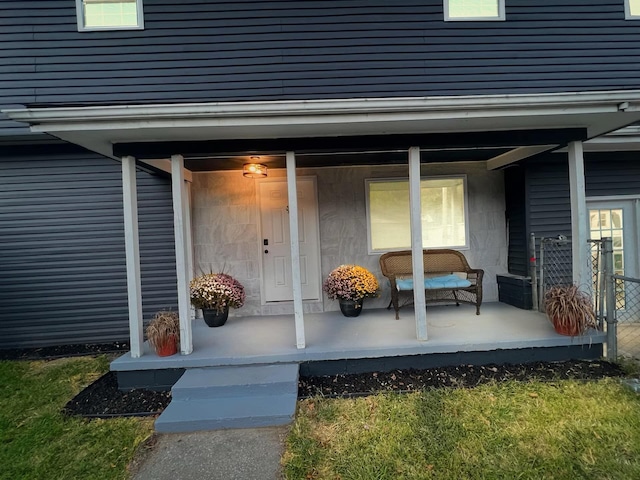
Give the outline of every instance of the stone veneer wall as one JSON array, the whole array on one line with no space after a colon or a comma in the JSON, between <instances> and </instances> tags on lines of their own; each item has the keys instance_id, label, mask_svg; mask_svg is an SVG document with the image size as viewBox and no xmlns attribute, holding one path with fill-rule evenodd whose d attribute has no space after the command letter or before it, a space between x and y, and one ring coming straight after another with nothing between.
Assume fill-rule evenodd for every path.
<instances>
[{"instance_id":1,"label":"stone veneer wall","mask_svg":"<svg viewBox=\"0 0 640 480\"><path fill-rule=\"evenodd\" d=\"M261 251L259 243L259 217L256 181L244 178L239 171L193 173L193 223L196 272L223 269L237 278L246 287L247 299L245 306L231 315L266 315L293 312L291 303L260 305L260 271ZM317 176L321 249L321 273L323 280L333 268L344 263L355 263L369 268L378 278L383 289L380 298L366 300L367 306L373 308L387 306L390 296L386 280L381 274L378 261L379 255L368 255L367 250L365 183L366 178L408 177L408 166L364 166L360 167L330 167L318 169L298 169L298 176ZM484 288L484 301L498 301L496 275L507 272L507 252L503 179L502 172L487 171L485 163L454 163L450 164L422 164L422 176L466 174L468 194L470 249L463 252L472 268L485 269ZM337 302L323 298L322 302L305 302L305 311L338 310ZM285 177L285 170L269 170L270 177Z\"/></svg>"}]
</instances>

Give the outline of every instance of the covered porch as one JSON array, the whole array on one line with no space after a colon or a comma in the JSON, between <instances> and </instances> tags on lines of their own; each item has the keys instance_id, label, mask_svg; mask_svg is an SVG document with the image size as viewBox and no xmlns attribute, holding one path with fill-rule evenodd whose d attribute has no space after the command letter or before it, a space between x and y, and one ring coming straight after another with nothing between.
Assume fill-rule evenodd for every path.
<instances>
[{"instance_id":1,"label":"covered porch","mask_svg":"<svg viewBox=\"0 0 640 480\"><path fill-rule=\"evenodd\" d=\"M478 187L484 182L477 167L491 173L538 153L568 146L574 247L573 272L576 282L585 284L587 259L583 248L587 235L583 164L583 142L640 119L638 92L564 94L458 97L219 103L191 105L103 106L45 108L8 112L13 119L31 122L33 130L45 132L122 161L123 176L131 354L121 362L135 361L139 367L150 362L158 368L177 368L156 363L144 342L135 178L135 166L143 162L172 174L178 304L181 324L181 356L166 361L187 366L224 353L229 362L284 357L296 363L312 360L317 348L322 360L481 351L537 347L527 341L565 345L577 340L558 339L542 316L538 319L541 331L548 329L548 337L519 322L513 330L511 315L491 316L483 304L481 316L453 322L448 317L460 318L463 308L431 307L426 313L424 290L414 289L415 313L402 315L400 322L387 323L374 311L349 324L320 297L311 303L303 299L299 247L297 178L308 170L355 166L402 169L401 174L408 180L410 201L410 248L414 257L413 285L423 285L422 246L421 177L434 171L433 165L440 165L444 174L475 172ZM280 315L276 301L270 316L264 313L272 307L263 297L257 280L256 310L246 317L241 310L223 331L200 331L201 323L191 317L187 284L197 271L194 257L193 190L205 172L216 172L224 182L224 172L237 171L254 156L278 171L286 183L292 297L287 315ZM377 262L375 255L362 248L344 262L338 255L322 265L320 278L340 263ZM478 197L500 197L495 176L491 185L484 192L470 183ZM490 277L506 271L506 250L497 253L498 260ZM505 244L504 217L491 226ZM263 250L260 235L251 230L254 255ZM352 331L340 331L366 320L368 325ZM216 345L217 337L237 334L238 338L227 338L223 345ZM473 267L486 268L485 262L471 262ZM435 314L441 310L443 319L439 326ZM211 218L211 231L219 225ZM331 257L322 251L322 262ZM496 344L502 334L509 335ZM532 312L517 312L527 317Z\"/></svg>"}]
</instances>

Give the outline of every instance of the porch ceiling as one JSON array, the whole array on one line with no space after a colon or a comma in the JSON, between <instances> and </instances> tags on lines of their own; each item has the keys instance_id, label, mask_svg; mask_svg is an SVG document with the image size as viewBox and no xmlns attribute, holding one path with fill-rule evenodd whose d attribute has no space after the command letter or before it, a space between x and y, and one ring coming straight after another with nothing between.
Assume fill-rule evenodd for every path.
<instances>
[{"instance_id":1,"label":"porch ceiling","mask_svg":"<svg viewBox=\"0 0 640 480\"><path fill-rule=\"evenodd\" d=\"M563 145L571 141L587 139L587 129L575 128L562 129L552 129L480 132L423 134L370 135L352 136L260 139L202 141L198 142L165 142L116 144L113 148L114 154L119 157L130 155L141 160L162 158L168 152L177 152L185 157L187 169L196 171L238 169L253 156L260 156L260 162L273 167L285 167L284 156L287 150L296 152L296 162L299 167L311 167L345 165L407 163L407 149L411 146L418 146L421 150L421 162L485 161L524 145Z\"/></svg>"},{"instance_id":2,"label":"porch ceiling","mask_svg":"<svg viewBox=\"0 0 640 480\"><path fill-rule=\"evenodd\" d=\"M341 145L335 139L355 138L371 140L384 136L385 146L381 148L379 143L366 147L367 151L407 150L411 145L442 150L469 147L516 148L542 144L537 142L508 141L522 132L544 132L577 129L580 133L574 138L563 137L561 142L548 142L550 149L571 140L589 139L640 121L640 90L624 91L482 96L379 98L328 100L216 103L198 104L85 106L14 109L3 111L14 120L30 123L33 132L44 132L113 158L127 155L166 158L173 154L196 155L252 153L256 154L281 153L283 149L309 154L309 140L323 138L325 146L316 144L314 152L326 152L327 139L334 144L330 152L362 152L364 146ZM495 133L503 135L504 143L492 142L488 145L481 142L471 145L467 138L479 139ZM446 138L439 147L437 141L411 143L411 135L425 135ZM235 142L234 149L217 142ZM266 141L280 142L276 149ZM447 154L442 156L445 161L455 155Z\"/></svg>"},{"instance_id":3,"label":"porch ceiling","mask_svg":"<svg viewBox=\"0 0 640 480\"><path fill-rule=\"evenodd\" d=\"M348 152L318 153L296 154L296 164L298 168L312 168L332 166L375 165L407 164L407 150L402 151ZM248 154L205 156L201 158L185 158L185 166L189 171L198 172L232 170L241 170L243 165L253 158L260 163L265 164L270 168L286 168L285 154L268 155L252 153ZM485 148L487 149L469 149L453 150L421 151L421 163L438 163L466 161L486 161L510 150L508 149Z\"/></svg>"}]
</instances>

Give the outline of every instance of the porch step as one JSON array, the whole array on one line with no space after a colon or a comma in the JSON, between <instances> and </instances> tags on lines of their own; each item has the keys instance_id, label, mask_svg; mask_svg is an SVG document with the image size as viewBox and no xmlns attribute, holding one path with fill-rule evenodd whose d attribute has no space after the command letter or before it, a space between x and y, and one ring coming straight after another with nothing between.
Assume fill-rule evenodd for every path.
<instances>
[{"instance_id":1,"label":"porch step","mask_svg":"<svg viewBox=\"0 0 640 480\"><path fill-rule=\"evenodd\" d=\"M259 365L228 367L204 368L188 369L183 376L178 380L172 389L172 400L178 400L201 399L243 396L247 394L252 395L269 395L285 393L297 394L298 364L286 364L282 365Z\"/></svg>"},{"instance_id":2,"label":"porch step","mask_svg":"<svg viewBox=\"0 0 640 480\"><path fill-rule=\"evenodd\" d=\"M298 364L238 366L188 369L172 388L172 401L155 422L156 431L166 433L187 432L233 428L245 428L284 425L292 421L297 401Z\"/></svg>"}]
</instances>

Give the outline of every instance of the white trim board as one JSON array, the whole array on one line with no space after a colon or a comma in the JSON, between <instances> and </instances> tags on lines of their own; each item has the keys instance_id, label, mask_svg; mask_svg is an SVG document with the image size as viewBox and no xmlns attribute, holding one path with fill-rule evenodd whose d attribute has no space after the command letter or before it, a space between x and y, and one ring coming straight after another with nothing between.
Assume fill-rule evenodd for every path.
<instances>
[{"instance_id":1,"label":"white trim board","mask_svg":"<svg viewBox=\"0 0 640 480\"><path fill-rule=\"evenodd\" d=\"M112 158L113 144L133 142L219 140L224 139L303 137L485 131L567 128L585 128L589 139L640 121L640 90L623 91L534 94L353 99L331 100L191 103L187 104L168 104L10 109L3 110L12 120L29 123L33 132L44 132ZM166 152L168 156L181 152Z\"/></svg>"},{"instance_id":2,"label":"white trim board","mask_svg":"<svg viewBox=\"0 0 640 480\"><path fill-rule=\"evenodd\" d=\"M600 196L589 196L585 198L587 202L605 201L628 200L635 200L640 199L640 194L630 195L622 195Z\"/></svg>"},{"instance_id":3,"label":"white trim board","mask_svg":"<svg viewBox=\"0 0 640 480\"><path fill-rule=\"evenodd\" d=\"M137 21L136 25L118 25L96 26L85 26L85 17L84 13L85 7L85 0L76 0L76 6L77 26L78 32L107 31L132 30L144 30L143 0L135 0ZM134 2L126 2L130 4Z\"/></svg>"},{"instance_id":4,"label":"white trim board","mask_svg":"<svg viewBox=\"0 0 640 480\"><path fill-rule=\"evenodd\" d=\"M483 16L453 17L449 15L450 9L450 0L443 0L444 20L445 22L454 21L506 21L505 4L505 0L495 0L496 5L497 9L497 16Z\"/></svg>"}]
</instances>

